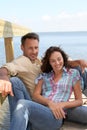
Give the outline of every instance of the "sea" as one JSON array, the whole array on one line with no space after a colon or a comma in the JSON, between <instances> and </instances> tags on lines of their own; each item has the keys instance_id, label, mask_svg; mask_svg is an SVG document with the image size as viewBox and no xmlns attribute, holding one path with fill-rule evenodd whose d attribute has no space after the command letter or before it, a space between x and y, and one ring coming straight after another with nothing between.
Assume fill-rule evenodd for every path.
<instances>
[{"instance_id":1,"label":"sea","mask_svg":"<svg viewBox=\"0 0 87 130\"><path fill-rule=\"evenodd\" d=\"M42 58L47 48L51 46L58 46L62 48L69 56L70 57L74 60L77 59L82 59L87 60L87 31L79 31L77 32L37 32L37 34L38 34L40 38L39 47L39 53L38 57L41 58ZM15 58L23 54L22 53L22 52L20 48L21 41L21 37L14 37L13 39L14 55ZM0 66L1 66L6 63L5 51L4 42L4 38L0 38Z\"/></svg>"}]
</instances>

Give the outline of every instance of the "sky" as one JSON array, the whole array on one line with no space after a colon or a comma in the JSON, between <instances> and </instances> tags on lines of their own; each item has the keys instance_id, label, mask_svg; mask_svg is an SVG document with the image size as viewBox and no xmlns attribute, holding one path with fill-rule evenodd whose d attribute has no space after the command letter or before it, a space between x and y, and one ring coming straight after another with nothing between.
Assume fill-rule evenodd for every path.
<instances>
[{"instance_id":1,"label":"sky","mask_svg":"<svg viewBox=\"0 0 87 130\"><path fill-rule=\"evenodd\" d=\"M13 23L17 23L15 24L21 25L28 28L32 29L32 31L37 32L49 32L66 31L87 31L87 0L0 0L0 19L1 19L12 22Z\"/></svg>"}]
</instances>

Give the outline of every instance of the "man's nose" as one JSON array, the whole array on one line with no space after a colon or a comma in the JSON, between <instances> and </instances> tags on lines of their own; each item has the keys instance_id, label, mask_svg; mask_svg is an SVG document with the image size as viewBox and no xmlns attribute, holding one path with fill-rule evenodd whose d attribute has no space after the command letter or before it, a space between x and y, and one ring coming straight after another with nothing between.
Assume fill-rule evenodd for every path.
<instances>
[{"instance_id":1,"label":"man's nose","mask_svg":"<svg viewBox=\"0 0 87 130\"><path fill-rule=\"evenodd\" d=\"M36 49L33 49L32 52L35 53L36 53Z\"/></svg>"}]
</instances>

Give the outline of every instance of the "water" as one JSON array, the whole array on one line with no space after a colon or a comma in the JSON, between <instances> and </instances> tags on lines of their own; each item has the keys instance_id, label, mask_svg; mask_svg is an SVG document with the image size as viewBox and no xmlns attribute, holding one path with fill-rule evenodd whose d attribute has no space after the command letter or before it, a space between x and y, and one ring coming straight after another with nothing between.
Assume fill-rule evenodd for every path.
<instances>
[{"instance_id":1,"label":"water","mask_svg":"<svg viewBox=\"0 0 87 130\"><path fill-rule=\"evenodd\" d=\"M57 45L55 46L59 46L64 50L65 50L66 53L73 59L81 59L79 58L84 59L86 60L87 58L87 53L86 55L87 51L87 32L60 32L62 33L58 32L54 32L56 33L40 33L40 51L41 49L40 53L40 57L44 51L50 46Z\"/></svg>"},{"instance_id":2,"label":"water","mask_svg":"<svg viewBox=\"0 0 87 130\"><path fill-rule=\"evenodd\" d=\"M51 46L59 46L73 59L83 59L87 60L87 32L48 32L44 33L38 33L40 37L40 42L39 53L39 57L42 57L46 49ZM20 43L21 45L20 41L21 37L15 37L13 38L14 46L14 50L15 58L22 54L22 52L20 48ZM6 62L5 57L4 41L5 40L1 38L0 41L0 66L4 64Z\"/></svg>"}]
</instances>

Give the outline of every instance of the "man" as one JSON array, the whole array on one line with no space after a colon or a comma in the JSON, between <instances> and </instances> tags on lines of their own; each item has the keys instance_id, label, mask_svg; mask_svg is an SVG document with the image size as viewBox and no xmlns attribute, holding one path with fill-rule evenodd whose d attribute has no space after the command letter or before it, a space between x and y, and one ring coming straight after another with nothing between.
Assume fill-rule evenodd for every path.
<instances>
[{"instance_id":1,"label":"man","mask_svg":"<svg viewBox=\"0 0 87 130\"><path fill-rule=\"evenodd\" d=\"M10 107L12 111L13 111L15 107L14 107L17 100L21 98L30 99L29 95L32 95L33 90L35 86L34 83L34 81L37 75L41 72L40 69L41 62L40 61L37 57L38 56L39 44L39 36L35 33L29 33L25 35L21 38L21 48L23 52L23 55L18 57L18 58L9 63L8 63L1 68L0 71L0 79L4 79L0 81L0 91L2 94L2 96L7 96L8 94L12 96L9 96ZM10 83L9 81L9 76L16 76L20 78L21 80L15 77L10 79L11 81ZM22 80L24 83L24 84L20 81ZM13 85L13 89L12 91L12 87ZM14 103L13 101L14 98ZM26 88L24 87L26 86ZM29 94L27 93L29 92ZM25 83L25 86L24 85ZM28 92L27 91L28 89Z\"/></svg>"},{"instance_id":2,"label":"man","mask_svg":"<svg viewBox=\"0 0 87 130\"><path fill-rule=\"evenodd\" d=\"M23 55L18 57L18 58L13 60L12 62L8 63L7 63L2 67L0 69L0 93L2 93L2 96L6 96L9 95L9 99L11 115L12 116L14 110L17 102L20 99L26 99L31 100L33 91L35 86L34 81L38 74L41 73L40 67L41 63L39 59L37 58L39 49L39 36L35 33L29 33L25 35L21 38L21 48L23 52ZM76 66L80 66L83 71L86 66L87 68L87 62L86 62L83 60L78 60L74 61L69 61L69 65L73 67ZM13 78L10 78L11 77Z\"/></svg>"}]
</instances>

